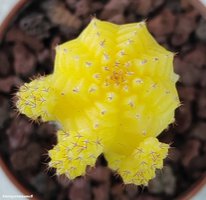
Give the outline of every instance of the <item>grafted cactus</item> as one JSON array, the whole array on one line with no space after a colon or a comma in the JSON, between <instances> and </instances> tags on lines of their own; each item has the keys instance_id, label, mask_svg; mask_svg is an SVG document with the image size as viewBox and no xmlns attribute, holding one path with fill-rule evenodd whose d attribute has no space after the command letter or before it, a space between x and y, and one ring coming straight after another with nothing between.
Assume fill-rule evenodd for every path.
<instances>
[{"instance_id":1,"label":"grafted cactus","mask_svg":"<svg viewBox=\"0 0 206 200\"><path fill-rule=\"evenodd\" d=\"M118 25L93 19L87 27L78 38L57 46L54 73L48 76L39 78L22 86L17 94L18 99L17 106L21 112L34 120L39 117L44 121L56 121L62 126L58 132L58 143L49 153L51 160L49 165L57 169L57 174L66 174L71 179L84 174L87 166L94 166L97 157L103 152L108 162L109 167L118 172L126 184L133 183L139 185L147 185L149 180L155 176L155 170L163 168L163 159L167 156L169 145L159 142L156 138L170 123L174 122L174 111L179 105L179 100L175 85L178 77L173 71L173 60L174 54L166 50L155 41L148 31L144 22Z\"/></svg>"}]
</instances>

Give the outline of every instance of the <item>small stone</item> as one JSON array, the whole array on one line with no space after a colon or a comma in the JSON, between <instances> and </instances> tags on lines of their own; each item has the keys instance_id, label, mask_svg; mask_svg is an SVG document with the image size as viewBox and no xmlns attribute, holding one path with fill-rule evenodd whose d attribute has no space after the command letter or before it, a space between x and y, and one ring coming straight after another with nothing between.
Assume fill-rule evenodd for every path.
<instances>
[{"instance_id":1,"label":"small stone","mask_svg":"<svg viewBox=\"0 0 206 200\"><path fill-rule=\"evenodd\" d=\"M10 61L9 60L7 54L3 52L0 52L0 76L6 76L10 73L11 69Z\"/></svg>"},{"instance_id":2,"label":"small stone","mask_svg":"<svg viewBox=\"0 0 206 200\"><path fill-rule=\"evenodd\" d=\"M104 5L103 2L97 1L98 2L93 2L91 5L91 13L94 13L99 11L103 9Z\"/></svg>"},{"instance_id":3,"label":"small stone","mask_svg":"<svg viewBox=\"0 0 206 200\"><path fill-rule=\"evenodd\" d=\"M191 86L186 86L188 87L182 86L177 86L178 93L181 101L186 102L184 101L189 102L196 100L197 96L197 93L195 87ZM184 106L184 103L183 104Z\"/></svg>"},{"instance_id":4,"label":"small stone","mask_svg":"<svg viewBox=\"0 0 206 200\"><path fill-rule=\"evenodd\" d=\"M160 15L158 15L152 19L148 21L148 27L149 29L154 35L158 40L158 41L161 40L157 38L162 38L161 41L162 42L164 42L166 39L168 35L172 34L175 28L176 22L176 18L174 14L168 9L164 9Z\"/></svg>"},{"instance_id":5,"label":"small stone","mask_svg":"<svg viewBox=\"0 0 206 200\"><path fill-rule=\"evenodd\" d=\"M26 44L29 48L37 52L43 49L44 46L43 45L37 38L33 37L28 35L17 27L12 27L8 32L6 35L6 41L9 42L15 42L22 43Z\"/></svg>"},{"instance_id":6,"label":"small stone","mask_svg":"<svg viewBox=\"0 0 206 200\"><path fill-rule=\"evenodd\" d=\"M149 192L153 193L154 194L158 194L165 193L167 195L174 195L176 188L176 177L175 177L171 167L168 165L164 167L161 172L159 170L155 178L150 181L149 184L148 188Z\"/></svg>"},{"instance_id":7,"label":"small stone","mask_svg":"<svg viewBox=\"0 0 206 200\"><path fill-rule=\"evenodd\" d=\"M76 3L79 1L75 0L65 0L66 5L70 8L74 10L75 10L76 6Z\"/></svg>"},{"instance_id":8,"label":"small stone","mask_svg":"<svg viewBox=\"0 0 206 200\"><path fill-rule=\"evenodd\" d=\"M0 79L0 92L7 93L11 92L12 87L16 87L20 85L21 85L22 82L18 77L14 76L8 76L10 77Z\"/></svg>"},{"instance_id":9,"label":"small stone","mask_svg":"<svg viewBox=\"0 0 206 200\"><path fill-rule=\"evenodd\" d=\"M41 127L40 125L37 131L37 133L40 137L44 138L45 137L50 137L56 135L57 129L55 125L50 122L46 123L41 124Z\"/></svg>"},{"instance_id":10,"label":"small stone","mask_svg":"<svg viewBox=\"0 0 206 200\"><path fill-rule=\"evenodd\" d=\"M110 22L118 24L124 24L125 23L125 19L123 15L122 14L118 14L114 16L109 19Z\"/></svg>"},{"instance_id":11,"label":"small stone","mask_svg":"<svg viewBox=\"0 0 206 200\"><path fill-rule=\"evenodd\" d=\"M131 9L135 11L137 15L141 15L145 17L147 16L152 12L159 8L164 2L164 0L146 0L148 1L142 0L137 0L139 1L133 0L131 4Z\"/></svg>"},{"instance_id":12,"label":"small stone","mask_svg":"<svg viewBox=\"0 0 206 200\"><path fill-rule=\"evenodd\" d=\"M138 195L139 191L139 189L137 185L130 184L126 184L128 185L125 185L125 191L127 195L129 198L129 199L133 199Z\"/></svg>"},{"instance_id":13,"label":"small stone","mask_svg":"<svg viewBox=\"0 0 206 200\"><path fill-rule=\"evenodd\" d=\"M183 133L187 131L190 127L192 123L192 118L191 109L192 111L191 104L188 102L186 102L178 108L176 112L176 125L177 123L176 129L178 133Z\"/></svg>"},{"instance_id":14,"label":"small stone","mask_svg":"<svg viewBox=\"0 0 206 200\"><path fill-rule=\"evenodd\" d=\"M13 120L10 126L6 131L7 136L8 134L9 140L9 144L11 149L16 149L22 147L23 147L28 144L29 138L32 133L34 128L32 124L28 122L25 118L21 117L16 118L18 119Z\"/></svg>"},{"instance_id":15,"label":"small stone","mask_svg":"<svg viewBox=\"0 0 206 200\"><path fill-rule=\"evenodd\" d=\"M97 181L97 182L102 183L109 182L111 174L111 171L106 167L99 166L95 168L90 168L88 172L87 171L87 176L91 179Z\"/></svg>"},{"instance_id":16,"label":"small stone","mask_svg":"<svg viewBox=\"0 0 206 200\"><path fill-rule=\"evenodd\" d=\"M194 45L190 43L187 43L181 46L181 54L184 55L188 54L190 52L194 49Z\"/></svg>"},{"instance_id":17,"label":"small stone","mask_svg":"<svg viewBox=\"0 0 206 200\"><path fill-rule=\"evenodd\" d=\"M185 85L183 86L192 86L199 82L201 74L201 73L200 69L195 66L191 63L189 63L182 59L178 58L176 58L174 64L174 70L180 77L179 81Z\"/></svg>"},{"instance_id":18,"label":"small stone","mask_svg":"<svg viewBox=\"0 0 206 200\"><path fill-rule=\"evenodd\" d=\"M188 41L189 38L191 33L195 30L197 25L196 21L197 17L198 16L196 12L192 10L192 11L182 14L177 18L179 19L175 27L175 30L171 40L172 45L176 46L180 46L184 44Z\"/></svg>"},{"instance_id":19,"label":"small stone","mask_svg":"<svg viewBox=\"0 0 206 200\"><path fill-rule=\"evenodd\" d=\"M72 200L91 200L90 186L89 185L87 181L86 183L86 180L82 178L77 178L79 179L74 180L73 185L71 187L69 194L68 193L69 197L68 198Z\"/></svg>"},{"instance_id":20,"label":"small stone","mask_svg":"<svg viewBox=\"0 0 206 200\"><path fill-rule=\"evenodd\" d=\"M200 90L200 94L197 101L197 106L198 104L197 109L197 114L199 118L206 119L206 94L205 90Z\"/></svg>"},{"instance_id":21,"label":"small stone","mask_svg":"<svg viewBox=\"0 0 206 200\"><path fill-rule=\"evenodd\" d=\"M152 8L152 1L154 0L146 0L148 1L143 0L140 0L136 1L132 1L132 6L136 13L136 14L144 16L147 16L150 12Z\"/></svg>"},{"instance_id":22,"label":"small stone","mask_svg":"<svg viewBox=\"0 0 206 200\"><path fill-rule=\"evenodd\" d=\"M173 148L169 148L168 155L169 160L170 160L174 163L178 163L181 158L181 153L179 149L175 148L171 147Z\"/></svg>"},{"instance_id":23,"label":"small stone","mask_svg":"<svg viewBox=\"0 0 206 200\"><path fill-rule=\"evenodd\" d=\"M205 43L206 39L206 20L202 18L201 18L199 22L198 26L195 32L195 33L197 37L200 41L204 41Z\"/></svg>"},{"instance_id":24,"label":"small stone","mask_svg":"<svg viewBox=\"0 0 206 200\"><path fill-rule=\"evenodd\" d=\"M163 174L164 178L163 179L164 191L166 195L174 195L176 188L176 178L171 167L167 166L168 167L163 168L163 172L164 176Z\"/></svg>"},{"instance_id":25,"label":"small stone","mask_svg":"<svg viewBox=\"0 0 206 200\"><path fill-rule=\"evenodd\" d=\"M13 51L14 57L14 68L17 75L22 75L20 76L26 77L30 76L34 73L37 61L35 57L23 44L19 43L17 43L14 47Z\"/></svg>"},{"instance_id":26,"label":"small stone","mask_svg":"<svg viewBox=\"0 0 206 200\"><path fill-rule=\"evenodd\" d=\"M193 9L192 8L192 7L191 3L187 0L181 0L181 8L185 11Z\"/></svg>"},{"instance_id":27,"label":"small stone","mask_svg":"<svg viewBox=\"0 0 206 200\"><path fill-rule=\"evenodd\" d=\"M124 191L124 186L121 184L116 184L112 186L111 190L111 194L114 199L122 198L120 197L123 195Z\"/></svg>"},{"instance_id":28,"label":"small stone","mask_svg":"<svg viewBox=\"0 0 206 200\"><path fill-rule=\"evenodd\" d=\"M206 154L206 142L204 142L203 149L203 153Z\"/></svg>"},{"instance_id":29,"label":"small stone","mask_svg":"<svg viewBox=\"0 0 206 200\"><path fill-rule=\"evenodd\" d=\"M101 185L97 186L99 187L93 187L92 189L94 197L94 200L109 200L110 198L110 194L109 189L110 191L109 185L105 184Z\"/></svg>"},{"instance_id":30,"label":"small stone","mask_svg":"<svg viewBox=\"0 0 206 200\"><path fill-rule=\"evenodd\" d=\"M47 173L41 172L36 175L32 177L30 181L32 186L35 187L35 188L41 196L41 199L50 199L55 198L55 194L57 194L57 188L54 181L50 177L45 174Z\"/></svg>"},{"instance_id":31,"label":"small stone","mask_svg":"<svg viewBox=\"0 0 206 200\"><path fill-rule=\"evenodd\" d=\"M206 124L205 122L201 122L201 121L197 123L196 123L192 130L191 129L191 133L190 135L195 138L205 141L206 141L206 130L205 132L206 128Z\"/></svg>"},{"instance_id":32,"label":"small stone","mask_svg":"<svg viewBox=\"0 0 206 200\"><path fill-rule=\"evenodd\" d=\"M206 77L205 79L206 75L206 69L202 69L200 79L200 85L205 88L206 86Z\"/></svg>"},{"instance_id":33,"label":"small stone","mask_svg":"<svg viewBox=\"0 0 206 200\"><path fill-rule=\"evenodd\" d=\"M66 6L63 2L54 0L47 0L42 4L42 8L46 13L47 16L52 23L59 26L64 27L68 27L72 29L79 29L82 23L80 19L69 11L66 7Z\"/></svg>"},{"instance_id":34,"label":"small stone","mask_svg":"<svg viewBox=\"0 0 206 200\"><path fill-rule=\"evenodd\" d=\"M57 180L60 185L64 188L68 188L72 183L68 178L69 177L65 177L67 176L63 174L58 176L57 175Z\"/></svg>"},{"instance_id":35,"label":"small stone","mask_svg":"<svg viewBox=\"0 0 206 200\"><path fill-rule=\"evenodd\" d=\"M165 7L170 10L174 13L177 14L181 12L182 12L182 10L180 6L180 0L175 0L169 1L171 0L167 1L167 0L166 1Z\"/></svg>"},{"instance_id":36,"label":"small stone","mask_svg":"<svg viewBox=\"0 0 206 200\"><path fill-rule=\"evenodd\" d=\"M92 2L90 2L87 0L81 0L77 1L75 8L76 6L76 13L75 11L76 16L80 16L83 17L88 16L91 11L90 12Z\"/></svg>"},{"instance_id":37,"label":"small stone","mask_svg":"<svg viewBox=\"0 0 206 200\"><path fill-rule=\"evenodd\" d=\"M203 67L206 63L206 57L205 59L206 50L205 46L201 45L197 45L194 49L186 54L183 59L184 59L185 62L189 63L195 67L202 68L203 68Z\"/></svg>"},{"instance_id":38,"label":"small stone","mask_svg":"<svg viewBox=\"0 0 206 200\"><path fill-rule=\"evenodd\" d=\"M201 155L203 156L194 157L196 158L192 159L190 166L190 170L193 172L201 170L206 170L206 164L205 159L206 161L206 155ZM198 177L199 179L199 176Z\"/></svg>"},{"instance_id":39,"label":"small stone","mask_svg":"<svg viewBox=\"0 0 206 200\"><path fill-rule=\"evenodd\" d=\"M127 0L110 0L105 6L100 16L101 19L109 19L116 15L120 14L124 15L123 14L129 4L129 1Z\"/></svg>"},{"instance_id":40,"label":"small stone","mask_svg":"<svg viewBox=\"0 0 206 200\"><path fill-rule=\"evenodd\" d=\"M160 141L161 142L168 143L168 144L172 142L174 139L174 134L169 128L168 126L168 129L164 130L158 137L158 138ZM174 123L173 126L175 126Z\"/></svg>"},{"instance_id":41,"label":"small stone","mask_svg":"<svg viewBox=\"0 0 206 200\"><path fill-rule=\"evenodd\" d=\"M43 50L37 53L37 61L41 64L46 65L44 64L50 62L50 51L47 49L43 49Z\"/></svg>"},{"instance_id":42,"label":"small stone","mask_svg":"<svg viewBox=\"0 0 206 200\"><path fill-rule=\"evenodd\" d=\"M15 170L21 170L19 171L26 170L33 170L37 169L40 163L41 153L41 147L36 143L30 143L26 148L14 151L10 158L12 166Z\"/></svg>"},{"instance_id":43,"label":"small stone","mask_svg":"<svg viewBox=\"0 0 206 200\"><path fill-rule=\"evenodd\" d=\"M0 95L0 128L1 128L3 127L5 122L9 119L9 105L8 100L4 97Z\"/></svg>"},{"instance_id":44,"label":"small stone","mask_svg":"<svg viewBox=\"0 0 206 200\"><path fill-rule=\"evenodd\" d=\"M148 185L149 192L155 194L159 194L163 193L164 189L164 185L163 187L162 182L160 179L160 178L157 177L157 174L156 177L149 182L149 187Z\"/></svg>"},{"instance_id":45,"label":"small stone","mask_svg":"<svg viewBox=\"0 0 206 200\"><path fill-rule=\"evenodd\" d=\"M199 141L195 139L191 139L186 142L186 144L182 147L182 151L181 164L182 162L183 166L188 167L189 163L190 164L192 159L198 156L199 154L200 147L201 145Z\"/></svg>"},{"instance_id":46,"label":"small stone","mask_svg":"<svg viewBox=\"0 0 206 200\"><path fill-rule=\"evenodd\" d=\"M30 13L21 19L19 23L20 28L27 34L31 36L35 37L39 39L47 38L49 35L49 30L51 27L50 23L46 20L43 14L39 13Z\"/></svg>"}]
</instances>

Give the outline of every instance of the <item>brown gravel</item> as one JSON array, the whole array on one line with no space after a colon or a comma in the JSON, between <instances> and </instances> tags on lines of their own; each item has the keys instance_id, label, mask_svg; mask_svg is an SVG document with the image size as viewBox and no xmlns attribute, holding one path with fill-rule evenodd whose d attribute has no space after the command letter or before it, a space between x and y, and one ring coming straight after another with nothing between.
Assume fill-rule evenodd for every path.
<instances>
[{"instance_id":1,"label":"brown gravel","mask_svg":"<svg viewBox=\"0 0 206 200\"><path fill-rule=\"evenodd\" d=\"M9 74L11 70L11 66L9 60L9 59L6 53L2 51L1 53L0 51L0 76L5 76L9 75Z\"/></svg>"},{"instance_id":2,"label":"brown gravel","mask_svg":"<svg viewBox=\"0 0 206 200\"><path fill-rule=\"evenodd\" d=\"M37 63L35 55L21 43L16 43L13 49L14 61L14 68L16 75L27 77L31 76L35 71L35 68Z\"/></svg>"},{"instance_id":3,"label":"brown gravel","mask_svg":"<svg viewBox=\"0 0 206 200\"><path fill-rule=\"evenodd\" d=\"M22 81L17 77L12 75L10 76L9 76L5 78L1 78L0 81L0 92L4 93L8 93L11 92L12 87L15 86L20 85Z\"/></svg>"},{"instance_id":4,"label":"brown gravel","mask_svg":"<svg viewBox=\"0 0 206 200\"><path fill-rule=\"evenodd\" d=\"M21 148L28 144L29 140L29 136L30 136L34 129L34 127L31 123L29 124L27 119L21 117L17 117L19 118L14 119L11 123L9 128L7 129L6 134L8 135L9 143L11 149Z\"/></svg>"},{"instance_id":5,"label":"brown gravel","mask_svg":"<svg viewBox=\"0 0 206 200\"><path fill-rule=\"evenodd\" d=\"M190 4L188 0L105 0L101 1L95 0L52 0L38 1L30 0L31 4L12 22L0 45L0 153L5 162L23 185L30 190L42 200L49 200L53 199L62 200L70 199L75 200L169 200L175 199L184 192L201 177L206 170L206 93L206 57L206 22ZM174 64L175 70L180 76L177 86L182 105L176 112L176 121L169 129L164 131L159 137L161 141L170 143L172 147L169 153L169 158L165 160L165 167L150 184L148 188L137 187L133 185L124 186L120 177L106 167L106 163L102 156L98 159L96 168L88 168L86 177L79 177L73 181L68 180L65 176L55 177L55 169L48 169L47 164L49 160L47 150L52 148L57 142L55 125L50 123L39 125L30 123L28 119L22 116L17 118L13 108L12 97L18 86L28 80L30 76L40 74L47 74L52 72L56 45L76 37L95 14L98 18L108 20L120 24L146 20L150 31L160 43L170 50L177 53Z\"/></svg>"}]
</instances>

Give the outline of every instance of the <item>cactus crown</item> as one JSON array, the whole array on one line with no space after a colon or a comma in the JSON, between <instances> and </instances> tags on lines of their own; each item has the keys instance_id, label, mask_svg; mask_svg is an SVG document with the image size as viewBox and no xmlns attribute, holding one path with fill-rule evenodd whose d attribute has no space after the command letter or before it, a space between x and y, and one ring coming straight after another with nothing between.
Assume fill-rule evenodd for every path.
<instances>
[{"instance_id":1,"label":"cactus crown","mask_svg":"<svg viewBox=\"0 0 206 200\"><path fill-rule=\"evenodd\" d=\"M65 43L57 47L54 73L48 76L39 78L22 86L17 94L18 99L17 104L18 109L29 117L35 119L40 116L43 121L55 120L61 124L61 128L58 132L58 143L49 153L51 160L49 165L57 169L57 174L65 174L71 179L84 174L87 165L94 166L97 157L103 152L108 162L109 167L118 172L122 177L125 183L133 183L139 185L147 185L149 180L155 176L155 170L163 168L163 160L167 155L169 146L158 141L157 136L174 121L174 110L180 105L175 85L178 77L173 71L173 58L174 54L166 50L158 44L149 33L144 22L118 25L93 19L88 26L77 39Z\"/></svg>"}]
</instances>

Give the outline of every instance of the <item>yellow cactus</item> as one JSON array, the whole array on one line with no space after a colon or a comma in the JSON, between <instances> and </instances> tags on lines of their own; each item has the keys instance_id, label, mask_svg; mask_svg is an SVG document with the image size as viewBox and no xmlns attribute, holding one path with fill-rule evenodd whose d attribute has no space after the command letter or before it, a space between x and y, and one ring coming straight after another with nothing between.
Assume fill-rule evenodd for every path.
<instances>
[{"instance_id":1,"label":"yellow cactus","mask_svg":"<svg viewBox=\"0 0 206 200\"><path fill-rule=\"evenodd\" d=\"M148 31L144 22L118 25L93 19L88 26L76 39L56 47L56 55L54 73L45 77L41 77L22 86L17 94L18 99L17 106L20 112L35 120L39 117L44 121L57 121L62 127L58 132L58 143L49 153L51 160L49 165L57 169L57 174L65 174L71 179L84 174L87 166L94 166L97 157L103 152L108 162L109 167L118 172L126 184L133 183L139 185L147 185L149 180L155 176L155 170L163 168L163 160L167 155L169 145L159 142L156 138L170 123L174 122L174 111L179 105L179 100L175 84L178 77L173 71L173 60L174 54L166 50L155 41Z\"/></svg>"}]
</instances>

